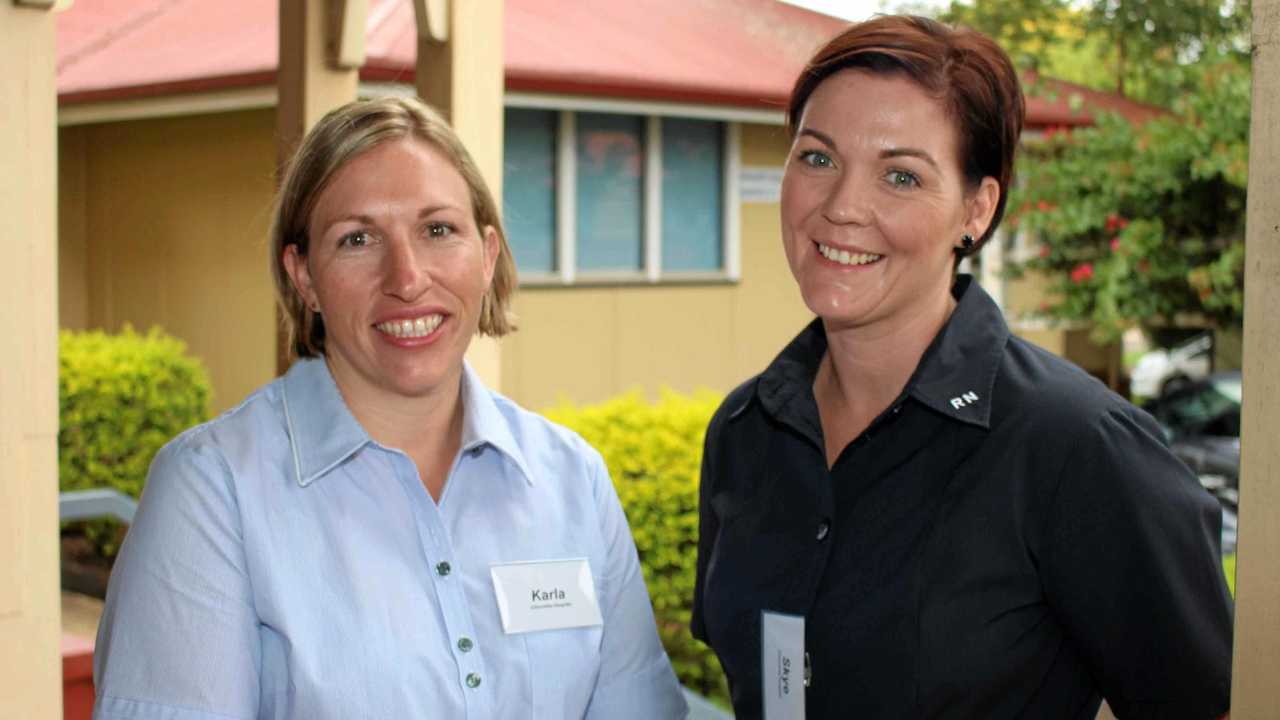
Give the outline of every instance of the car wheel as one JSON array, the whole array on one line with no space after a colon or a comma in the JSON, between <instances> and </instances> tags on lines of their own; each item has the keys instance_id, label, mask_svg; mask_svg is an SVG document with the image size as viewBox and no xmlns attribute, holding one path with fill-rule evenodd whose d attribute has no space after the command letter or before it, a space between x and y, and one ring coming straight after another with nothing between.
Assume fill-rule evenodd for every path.
<instances>
[{"instance_id":1,"label":"car wheel","mask_svg":"<svg viewBox=\"0 0 1280 720\"><path fill-rule=\"evenodd\" d=\"M1164 397L1188 385L1192 381L1186 375L1178 374L1165 379L1160 386L1159 397Z\"/></svg>"}]
</instances>

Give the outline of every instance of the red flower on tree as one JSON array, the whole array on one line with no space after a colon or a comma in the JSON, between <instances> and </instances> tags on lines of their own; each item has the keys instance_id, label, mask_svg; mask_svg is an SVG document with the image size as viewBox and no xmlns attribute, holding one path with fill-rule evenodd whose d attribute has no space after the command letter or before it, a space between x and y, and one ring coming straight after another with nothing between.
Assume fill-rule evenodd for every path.
<instances>
[{"instance_id":1,"label":"red flower on tree","mask_svg":"<svg viewBox=\"0 0 1280 720\"><path fill-rule=\"evenodd\" d=\"M1109 233L1117 233L1127 227L1129 223L1127 219L1116 214L1112 213L1107 216L1105 223L1105 230Z\"/></svg>"},{"instance_id":2,"label":"red flower on tree","mask_svg":"<svg viewBox=\"0 0 1280 720\"><path fill-rule=\"evenodd\" d=\"M1087 262L1076 266L1072 271L1070 275L1072 281L1078 284L1093 278L1094 272L1092 264Z\"/></svg>"}]
</instances>

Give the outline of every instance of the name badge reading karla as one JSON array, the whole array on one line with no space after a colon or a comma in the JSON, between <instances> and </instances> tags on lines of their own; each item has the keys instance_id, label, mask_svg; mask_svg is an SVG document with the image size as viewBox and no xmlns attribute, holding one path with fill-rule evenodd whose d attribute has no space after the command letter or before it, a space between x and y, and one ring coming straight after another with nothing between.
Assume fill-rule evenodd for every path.
<instances>
[{"instance_id":1,"label":"name badge reading karla","mask_svg":"<svg viewBox=\"0 0 1280 720\"><path fill-rule=\"evenodd\" d=\"M588 561L584 558L562 560L518 562L490 566L499 611L504 631L509 634L546 630L602 625L602 618Z\"/></svg>"},{"instance_id":2,"label":"name badge reading karla","mask_svg":"<svg viewBox=\"0 0 1280 720\"><path fill-rule=\"evenodd\" d=\"M762 671L764 718L768 720L803 720L805 716L805 618L801 616L771 612L762 610Z\"/></svg>"}]
</instances>

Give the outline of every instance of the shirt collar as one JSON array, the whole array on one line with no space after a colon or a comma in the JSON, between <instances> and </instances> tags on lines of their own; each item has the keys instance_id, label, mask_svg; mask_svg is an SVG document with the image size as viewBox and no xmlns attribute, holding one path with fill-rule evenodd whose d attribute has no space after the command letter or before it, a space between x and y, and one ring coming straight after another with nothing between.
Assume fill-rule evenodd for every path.
<instances>
[{"instance_id":1,"label":"shirt collar","mask_svg":"<svg viewBox=\"0 0 1280 720\"><path fill-rule=\"evenodd\" d=\"M347 407L324 360L316 357L296 361L282 380L282 403L293 455L295 477L299 485L305 487L340 464L359 449L372 440ZM487 444L508 457L530 485L534 482L525 458L493 396L465 361L460 385L464 413L460 451L477 453Z\"/></svg>"},{"instance_id":2,"label":"shirt collar","mask_svg":"<svg viewBox=\"0 0 1280 720\"><path fill-rule=\"evenodd\" d=\"M908 387L908 392L922 403L941 413L959 421L989 429L994 387L1000 364L1010 334L1001 310L984 290L968 275L960 275L952 289L957 305L950 318L926 351Z\"/></svg>"},{"instance_id":3,"label":"shirt collar","mask_svg":"<svg viewBox=\"0 0 1280 720\"><path fill-rule=\"evenodd\" d=\"M904 393L948 418L989 429L993 389L1000 362L1009 334L1002 312L985 291L968 275L959 275L952 290L958 306L926 350ZM777 357L760 377L755 393L765 409L774 417L791 422L805 432L821 438L817 408L811 389L821 360L828 346L820 317L810 323Z\"/></svg>"},{"instance_id":4,"label":"shirt collar","mask_svg":"<svg viewBox=\"0 0 1280 720\"><path fill-rule=\"evenodd\" d=\"M469 364L464 363L462 382L462 395L464 411L461 447L462 451L476 453L486 445L490 446L507 457L530 485L534 485L534 479L519 445L511 432L511 423L499 407L494 395L480 380ZM503 398L503 403L512 404Z\"/></svg>"},{"instance_id":5,"label":"shirt collar","mask_svg":"<svg viewBox=\"0 0 1280 720\"><path fill-rule=\"evenodd\" d=\"M338 465L372 439L351 413L341 395L324 360L320 358L304 358L295 362L282 380L282 404L291 445L296 480L300 486L306 487L319 477Z\"/></svg>"}]
</instances>

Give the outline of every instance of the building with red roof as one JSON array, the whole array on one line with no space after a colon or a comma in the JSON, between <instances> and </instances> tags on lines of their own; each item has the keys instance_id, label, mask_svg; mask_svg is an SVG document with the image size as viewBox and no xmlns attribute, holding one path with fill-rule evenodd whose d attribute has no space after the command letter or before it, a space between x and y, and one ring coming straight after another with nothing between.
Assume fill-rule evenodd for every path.
<instances>
[{"instance_id":1,"label":"building with red roof","mask_svg":"<svg viewBox=\"0 0 1280 720\"><path fill-rule=\"evenodd\" d=\"M846 23L775 0L506 0L503 38L505 90L505 215L523 281L515 306L523 329L502 342L502 391L535 409L564 398L596 402L630 387L726 390L763 367L808 318L783 261L777 230L777 185L788 144L781 126L787 96L808 55ZM275 172L274 129L278 43L277 3L254 0L78 0L57 18L58 51L61 323L70 329L160 325L182 338L211 367L218 407L226 407L274 375L276 326L265 244ZM359 91L364 96L413 92L416 39L414 9L408 0L369 0ZM1112 95L1044 79L1053 92L1028 98L1028 130L1089 124L1101 109L1141 122L1162 111Z\"/></svg>"}]
</instances>

